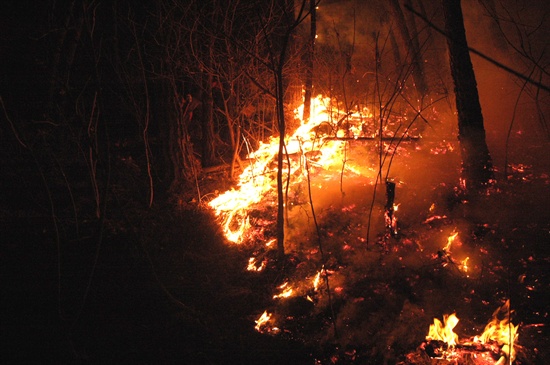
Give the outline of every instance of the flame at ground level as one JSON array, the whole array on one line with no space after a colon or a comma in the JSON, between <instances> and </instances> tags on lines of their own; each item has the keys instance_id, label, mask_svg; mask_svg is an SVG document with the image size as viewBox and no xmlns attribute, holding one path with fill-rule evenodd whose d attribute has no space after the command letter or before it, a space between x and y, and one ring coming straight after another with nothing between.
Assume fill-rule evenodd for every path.
<instances>
[{"instance_id":1,"label":"flame at ground level","mask_svg":"<svg viewBox=\"0 0 550 365\"><path fill-rule=\"evenodd\" d=\"M484 331L480 336L476 336L471 340L459 341L458 335L452 331L460 321L455 314L445 315L443 324L435 317L434 324L430 325L429 332L425 339L432 341L440 341L445 343L449 347L442 352L442 358L451 359L455 357L455 350L456 346L461 345L465 346L470 345L496 346L500 357L496 364L511 364L515 359L516 352L514 346L518 337L517 331L519 326L513 325L510 321L510 303L508 299L505 304L494 312L492 318L485 327Z\"/></svg>"},{"instance_id":2,"label":"flame at ground level","mask_svg":"<svg viewBox=\"0 0 550 365\"><path fill-rule=\"evenodd\" d=\"M451 346L456 346L458 339L458 335L452 331L459 322L459 320L454 313L450 315L444 315L443 320L443 324L439 319L435 318L434 323L430 325L429 332L426 338L428 340L433 340L442 341Z\"/></svg>"},{"instance_id":3,"label":"flame at ground level","mask_svg":"<svg viewBox=\"0 0 550 365\"><path fill-rule=\"evenodd\" d=\"M347 161L345 138L357 138L361 136L365 136L366 130L363 126L372 118L372 114L365 109L352 113L340 110L332 105L330 98L324 98L320 95L312 100L310 121L302 122L293 134L285 138L285 155L284 164L290 162L291 166L285 166L283 180L290 179L290 184L296 184L307 179L310 172L316 169L333 170L337 172L349 172L359 175L375 175L362 164L356 165L351 161ZM225 235L228 240L234 243L241 243L246 236L250 225L248 211L253 205L261 202L267 195L276 193L276 175L277 171L276 160L279 150L279 138L272 137L267 141L261 142L258 149L247 156L248 164L239 177L237 188L228 191L211 200L209 204L219 219ZM296 119L300 120L303 105L295 110Z\"/></svg>"},{"instance_id":4,"label":"flame at ground level","mask_svg":"<svg viewBox=\"0 0 550 365\"><path fill-rule=\"evenodd\" d=\"M266 311L264 311L260 317L255 321L256 325L255 328L258 332L259 331L261 330L263 326L265 326L267 322L271 319L272 314L271 314Z\"/></svg>"}]
</instances>

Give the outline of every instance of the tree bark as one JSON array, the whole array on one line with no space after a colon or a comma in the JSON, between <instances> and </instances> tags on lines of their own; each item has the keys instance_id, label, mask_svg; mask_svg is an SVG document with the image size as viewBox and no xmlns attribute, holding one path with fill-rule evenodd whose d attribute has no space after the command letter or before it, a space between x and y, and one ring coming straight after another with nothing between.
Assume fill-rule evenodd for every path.
<instances>
[{"instance_id":1,"label":"tree bark","mask_svg":"<svg viewBox=\"0 0 550 365\"><path fill-rule=\"evenodd\" d=\"M389 2L391 13L398 30L398 34L404 46L411 58L412 69L412 76L417 90L421 97L425 96L428 90L427 84L425 79L421 54L418 42L414 42L406 22L406 20L399 4L398 0L390 0Z\"/></svg>"},{"instance_id":2,"label":"tree bark","mask_svg":"<svg viewBox=\"0 0 550 365\"><path fill-rule=\"evenodd\" d=\"M284 68L291 41L291 37L293 30L294 19L293 10L293 2L289 0L280 0L280 3L283 8L283 17L282 21L283 29L283 35L278 43L280 52L277 56L276 63L273 64L274 68L274 77L276 84L276 97L277 113L279 136L279 145L277 161L277 195L278 199L277 222L277 255L280 263L282 263L285 255L285 249L284 245L285 235L285 231L284 227L285 217L284 213L285 207L285 198L283 179L283 159L285 148L286 127L285 112L285 93L287 86L284 77Z\"/></svg>"},{"instance_id":3,"label":"tree bark","mask_svg":"<svg viewBox=\"0 0 550 365\"><path fill-rule=\"evenodd\" d=\"M212 94L212 89L213 79L211 74L203 74L201 98L202 104L202 123L203 137L202 162L203 166L212 166L215 162L215 153L214 148L215 142L214 119L214 110Z\"/></svg>"},{"instance_id":4,"label":"tree bark","mask_svg":"<svg viewBox=\"0 0 550 365\"><path fill-rule=\"evenodd\" d=\"M311 106L311 102L313 83L314 53L314 49L316 34L316 0L310 0L310 35L306 53L305 56L305 72L304 95L304 100L303 119L306 123L310 118L311 111L310 110Z\"/></svg>"},{"instance_id":5,"label":"tree bark","mask_svg":"<svg viewBox=\"0 0 550 365\"><path fill-rule=\"evenodd\" d=\"M462 158L462 176L467 190L485 187L493 177L493 170L492 163L486 142L484 124L475 76L468 49L460 0L442 0L445 22L445 29L450 59L450 68L455 88L456 106L458 117L459 138Z\"/></svg>"}]
</instances>

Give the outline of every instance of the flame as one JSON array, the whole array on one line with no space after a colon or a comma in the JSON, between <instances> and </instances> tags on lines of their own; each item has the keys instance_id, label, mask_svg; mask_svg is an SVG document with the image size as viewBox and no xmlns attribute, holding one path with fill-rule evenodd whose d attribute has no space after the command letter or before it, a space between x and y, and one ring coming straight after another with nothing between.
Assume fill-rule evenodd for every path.
<instances>
[{"instance_id":1,"label":"flame","mask_svg":"<svg viewBox=\"0 0 550 365\"><path fill-rule=\"evenodd\" d=\"M426 337L427 340L433 340L442 341L446 343L451 347L455 346L458 341L458 335L452 331L459 322L459 320L454 312L452 315L443 315L443 323L438 319L434 317L434 323L430 325L428 334Z\"/></svg>"},{"instance_id":2,"label":"flame","mask_svg":"<svg viewBox=\"0 0 550 365\"><path fill-rule=\"evenodd\" d=\"M273 299L284 298L286 298L291 297L294 291L292 287L288 286L288 282L286 282L278 287L283 291L281 293L273 296Z\"/></svg>"},{"instance_id":3,"label":"flame","mask_svg":"<svg viewBox=\"0 0 550 365\"><path fill-rule=\"evenodd\" d=\"M510 363L515 359L515 353L514 344L518 337L518 333L517 332L519 325L513 325L510 321L510 302L508 299L505 304L494 312L492 318L486 326L482 334L475 339L484 345L492 341L496 342L501 348L501 352L509 359Z\"/></svg>"},{"instance_id":4,"label":"flame","mask_svg":"<svg viewBox=\"0 0 550 365\"><path fill-rule=\"evenodd\" d=\"M266 266L266 262L264 261L261 262L259 266L256 259L257 258L251 257L249 260L247 267L247 271L254 271L259 272L263 270Z\"/></svg>"},{"instance_id":5,"label":"flame","mask_svg":"<svg viewBox=\"0 0 550 365\"><path fill-rule=\"evenodd\" d=\"M321 272L320 270L316 275L313 280L313 287L314 291L317 291L319 287L320 284Z\"/></svg>"},{"instance_id":6,"label":"flame","mask_svg":"<svg viewBox=\"0 0 550 365\"><path fill-rule=\"evenodd\" d=\"M447 241L447 245L442 250L448 253L450 252L451 246L454 241L458 235L458 233L455 229L448 238Z\"/></svg>"},{"instance_id":7,"label":"flame","mask_svg":"<svg viewBox=\"0 0 550 365\"><path fill-rule=\"evenodd\" d=\"M467 257L461 262L462 270L466 273L468 273L468 268L469 270L468 264L467 264L469 260L469 257Z\"/></svg>"},{"instance_id":8,"label":"flame","mask_svg":"<svg viewBox=\"0 0 550 365\"><path fill-rule=\"evenodd\" d=\"M272 315L266 311L264 311L262 315L256 320L255 321L256 325L255 328L257 331L261 331L261 328L266 325L269 320L271 319Z\"/></svg>"},{"instance_id":9,"label":"flame","mask_svg":"<svg viewBox=\"0 0 550 365\"><path fill-rule=\"evenodd\" d=\"M363 122L367 122L372 117L372 113L366 108L353 112L345 112L338 109L329 98L320 95L311 99L311 117L307 122L303 121L293 134L285 138L286 149L285 153L289 155L297 154L300 158L296 161L291 161L291 170L303 172L299 174L291 173L292 178L304 179L306 175L304 168L305 164L310 168L320 167L327 170L333 168L340 172L343 165L345 170L357 174L361 174L365 167L355 166L348 161L344 166L346 142L331 137L356 138L363 135ZM239 177L237 187L219 195L208 203L215 213L219 220L225 236L230 242L239 243L245 239L251 226L248 211L253 205L259 203L267 196L276 192L276 169L273 165L279 150L279 138L272 137L265 142L261 142L257 150L250 153L247 157L249 164L243 171ZM296 119L300 119L303 109L303 104L295 110ZM355 123L340 123L347 118Z\"/></svg>"},{"instance_id":10,"label":"flame","mask_svg":"<svg viewBox=\"0 0 550 365\"><path fill-rule=\"evenodd\" d=\"M505 304L494 312L492 318L487 324L482 335L473 337L473 342L485 345L496 345L502 355L496 364L510 364L514 361L516 353L514 345L518 338L518 329L519 325L513 325L510 321L510 302L508 299ZM441 341L446 343L451 351L448 352L444 351L444 357L448 358L452 356L452 351L459 343L458 335L452 331L460 321L454 312L452 315L443 315L443 323L436 318L434 319L434 323L430 325L428 334L426 337L427 340Z\"/></svg>"}]
</instances>

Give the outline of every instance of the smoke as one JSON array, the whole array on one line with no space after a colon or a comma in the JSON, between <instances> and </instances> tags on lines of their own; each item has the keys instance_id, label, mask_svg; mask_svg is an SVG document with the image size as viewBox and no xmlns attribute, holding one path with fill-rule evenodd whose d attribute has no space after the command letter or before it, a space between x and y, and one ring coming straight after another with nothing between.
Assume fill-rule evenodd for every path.
<instances>
[{"instance_id":1,"label":"smoke","mask_svg":"<svg viewBox=\"0 0 550 365\"><path fill-rule=\"evenodd\" d=\"M505 163L526 163L542 170L550 165L547 158L541 158L550 138L550 93L544 91L472 53L471 55L477 82L490 152L499 171L504 172ZM549 64L548 40L550 36L550 28L545 21L547 14L545 1L539 0L526 2L482 0L463 0L462 5L468 42L471 47L534 81L549 86L550 77L544 67ZM388 65L393 64L388 35L391 28L396 31L389 14L387 2L374 1L362 2L349 0L321 3L318 13L318 45L331 47L335 53L341 53L346 60L349 73L345 75L350 81L347 86L350 100L361 99L366 91L372 92L374 80L372 76L375 56L375 36L379 35L378 44L382 59L380 80L395 80L395 74ZM416 20L425 52L426 72L433 93L448 93L452 111L454 107L454 97L443 36L431 31L421 19ZM425 3L426 14L437 26L442 27L442 15L437 3ZM449 114L444 122L452 129L457 122L453 114ZM338 83L344 78L345 67L341 67L339 74L335 74L332 82ZM437 107L440 112L445 112L446 104L441 102ZM522 162L530 156L537 156L532 161ZM530 145L527 151L524 145Z\"/></svg>"},{"instance_id":2,"label":"smoke","mask_svg":"<svg viewBox=\"0 0 550 365\"><path fill-rule=\"evenodd\" d=\"M500 68L472 53L472 61L477 81L489 148L496 167L502 171L506 160L510 164L524 163L538 170L546 169L550 163L544 150L548 147L549 138L550 94ZM496 5L491 1L462 1L468 42L471 47L535 81L550 86L550 76L541 69L550 62L548 52L550 29L544 20L546 16L546 3L542 1L519 2L509 1L500 2Z\"/></svg>"}]
</instances>

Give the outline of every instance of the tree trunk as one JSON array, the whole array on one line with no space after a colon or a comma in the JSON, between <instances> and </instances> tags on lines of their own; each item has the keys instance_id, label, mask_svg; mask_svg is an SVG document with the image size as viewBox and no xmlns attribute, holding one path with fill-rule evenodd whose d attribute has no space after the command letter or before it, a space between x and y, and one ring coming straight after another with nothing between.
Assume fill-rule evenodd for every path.
<instances>
[{"instance_id":1,"label":"tree trunk","mask_svg":"<svg viewBox=\"0 0 550 365\"><path fill-rule=\"evenodd\" d=\"M284 228L284 200L283 177L282 173L283 167L283 160L285 145L284 139L286 134L286 125L284 115L284 92L282 76L282 65L276 74L277 92L277 111L279 135L279 146L277 160L277 196L278 200L277 221L277 255L280 262L283 258L285 253L284 246L285 231Z\"/></svg>"},{"instance_id":2,"label":"tree trunk","mask_svg":"<svg viewBox=\"0 0 550 365\"><path fill-rule=\"evenodd\" d=\"M404 46L411 58L411 68L413 80L416 88L421 97L425 96L428 90L424 74L422 59L420 49L418 42L414 42L406 22L405 17L397 0L390 0L389 3L392 16L395 24L398 28L398 34Z\"/></svg>"},{"instance_id":3,"label":"tree trunk","mask_svg":"<svg viewBox=\"0 0 550 365\"><path fill-rule=\"evenodd\" d=\"M277 60L273 63L274 71L274 76L276 84L276 97L277 113L279 136L279 145L277 161L277 195L278 199L277 222L277 255L280 263L282 263L285 255L284 241L285 237L285 231L284 227L285 217L284 213L285 209L285 197L283 181L283 158L285 150L286 125L285 116L285 92L287 87L283 76L285 63L290 44L293 28L292 26L294 22L293 3L291 0L279 0L284 12L282 22L284 32L278 44L280 52L277 56Z\"/></svg>"},{"instance_id":4,"label":"tree trunk","mask_svg":"<svg viewBox=\"0 0 550 365\"><path fill-rule=\"evenodd\" d=\"M178 111L179 105L179 101L175 99L174 90L168 81L164 81L159 88L160 89L156 98L155 97L156 116L161 124L161 138L167 143L163 143L167 169L165 177L170 183L169 188L176 191L181 184L183 179L184 160L180 148L180 143L182 132L180 122L180 117Z\"/></svg>"},{"instance_id":5,"label":"tree trunk","mask_svg":"<svg viewBox=\"0 0 550 365\"><path fill-rule=\"evenodd\" d=\"M216 140L215 129L213 90L214 81L212 73L207 72L203 72L201 76L201 94L200 98L202 103L202 108L201 112L202 120L202 151L201 155L202 159L202 165L205 167L214 165L215 161L215 144ZM204 63L206 69L211 69L213 57L215 38L210 34L208 41L202 46L205 47L203 54L207 55Z\"/></svg>"},{"instance_id":6,"label":"tree trunk","mask_svg":"<svg viewBox=\"0 0 550 365\"><path fill-rule=\"evenodd\" d=\"M462 176L467 190L476 189L487 186L493 176L492 162L486 142L483 119L475 76L468 49L460 0L442 0L445 19L445 29L450 59L450 67L455 87L456 107L458 115L459 138L462 158Z\"/></svg>"},{"instance_id":7,"label":"tree trunk","mask_svg":"<svg viewBox=\"0 0 550 365\"><path fill-rule=\"evenodd\" d=\"M311 112L310 110L311 106L312 88L313 87L314 49L316 33L316 0L310 0L310 35L306 53L305 54L305 68L304 99L303 120L305 122L309 121Z\"/></svg>"}]
</instances>

